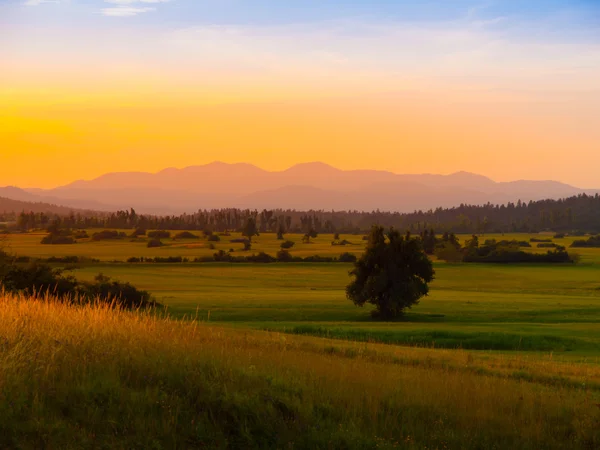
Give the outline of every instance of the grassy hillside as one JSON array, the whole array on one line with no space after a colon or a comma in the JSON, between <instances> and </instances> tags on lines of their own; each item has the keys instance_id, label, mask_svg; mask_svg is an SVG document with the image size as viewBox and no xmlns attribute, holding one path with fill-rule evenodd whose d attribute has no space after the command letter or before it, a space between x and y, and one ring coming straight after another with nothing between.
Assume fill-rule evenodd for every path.
<instances>
[{"instance_id":1,"label":"grassy hillside","mask_svg":"<svg viewBox=\"0 0 600 450\"><path fill-rule=\"evenodd\" d=\"M560 363L549 357L487 355L460 351L413 349L256 331L228 329L97 307L74 308L44 300L29 300L0 294L0 444L0 448L295 448L346 448L350 449L401 448L458 449L481 448L598 448L600 444L600 368L595 365Z\"/></svg>"}]
</instances>

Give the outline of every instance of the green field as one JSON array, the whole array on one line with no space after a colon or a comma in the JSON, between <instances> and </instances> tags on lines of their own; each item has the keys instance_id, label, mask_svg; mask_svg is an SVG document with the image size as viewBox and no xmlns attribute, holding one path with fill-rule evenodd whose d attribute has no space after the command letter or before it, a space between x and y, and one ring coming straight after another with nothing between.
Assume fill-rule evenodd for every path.
<instances>
[{"instance_id":1,"label":"green field","mask_svg":"<svg viewBox=\"0 0 600 450\"><path fill-rule=\"evenodd\" d=\"M222 324L344 339L433 347L485 350L553 352L584 357L600 357L600 249L583 249L581 263L576 265L512 265L435 263L436 279L431 285L431 293L399 322L379 322L371 319L368 308L358 308L346 299L344 290L350 279L348 275L351 265L342 263L315 263L237 264L215 263L161 264L128 264L123 262L129 257L182 256L190 258L210 255L219 249L237 248L234 254L249 254L261 251L276 254L280 243L272 233L255 238L251 252L240 251L240 245L228 242L240 235L223 236L212 250L204 239L180 241L166 239L163 248L147 248L144 242L124 240L96 242L88 240L72 245L39 245L42 234L10 235L9 247L15 254L40 257L75 255L101 259L103 263L82 265L75 273L80 279L90 280L100 272L148 291L176 317L185 317ZM361 253L365 245L361 235L344 235L339 237L357 245L331 246L333 235L321 235L309 244L302 244L300 235L288 235L296 243L290 253L301 256L318 255L331 256L346 251ZM489 235L480 239L513 239L529 241L530 237L547 238L553 235ZM574 238L567 237L553 241L567 247ZM532 251L547 251L532 244Z\"/></svg>"},{"instance_id":2,"label":"green field","mask_svg":"<svg viewBox=\"0 0 600 450\"><path fill-rule=\"evenodd\" d=\"M47 234L43 232L32 232L30 233L8 235L6 244L11 251L19 255L45 258L55 256L85 256L106 261L124 261L131 257L157 257L180 256L192 259L204 256L210 256L219 250L234 250L234 255L246 256L263 251L273 255L280 250L280 242L273 233L266 233L253 238L252 250L243 252L243 245L239 243L231 243L231 239L238 239L242 237L240 233L233 233L229 236L220 236L221 241L212 243L204 239L189 239L185 240L163 239L164 247L148 248L145 237L134 243L129 237L119 240L94 242L90 239L79 240L77 244L69 245L41 245L40 241ZM340 234L340 240L347 240L351 244L342 246L331 245L334 236L330 234L321 234L309 243L302 243L302 234L289 234L284 237L296 244L289 250L292 255L304 257L313 255L336 256L344 252L361 254L366 244L363 235ZM559 239L553 239L553 234L488 234L479 238L481 242L487 239L528 241L532 238L552 239L556 244L568 247L577 237L567 237ZM581 255L583 263L600 263L600 249L578 248L573 251ZM535 243L531 243L532 247L526 251L545 252L549 249L537 248ZM461 241L470 239L471 235L458 235ZM132 230L119 230L129 234ZM202 232L194 231L193 233L200 236ZM98 230L88 230L89 235ZM178 231L171 231L173 237ZM211 249L211 243L215 248Z\"/></svg>"},{"instance_id":3,"label":"green field","mask_svg":"<svg viewBox=\"0 0 600 450\"><path fill-rule=\"evenodd\" d=\"M350 264L212 264L106 265L86 267L77 271L79 278L90 279L99 271L112 277L123 279L148 290L176 316L196 317L200 320L299 333L363 340L436 347L557 352L600 357L600 265L572 266L535 266L436 264L436 279L431 286L431 294L409 312L402 321L389 323L371 320L368 309L356 308L345 296L344 287L349 281Z\"/></svg>"},{"instance_id":4,"label":"green field","mask_svg":"<svg viewBox=\"0 0 600 450\"><path fill-rule=\"evenodd\" d=\"M225 235L213 250L205 240L183 241L164 240L165 247L149 249L143 241L83 242L72 245L40 245L41 233L9 235L8 250L23 257L84 256L102 261L82 264L73 271L77 278L91 281L99 272L149 291L164 306L160 314L116 311L101 307L71 307L54 301L19 299L0 294L0 400L0 448L257 448L348 449L413 448L417 449L566 448L596 449L600 447L600 249L582 249L580 264L451 264L434 261L436 276L430 294L398 321L384 322L372 319L369 307L357 308L345 297L351 263L125 263L129 257L183 256L191 259L234 247L234 254L277 253L280 244L271 233L256 238L251 252L244 252ZM357 245L331 246L332 235L322 235L309 244L302 244L299 235L287 236L296 243L291 254L334 256L346 251L360 254L365 246L361 236L340 236ZM529 240L532 235L491 235L484 238ZM573 238L554 239L556 243L568 246Z\"/></svg>"}]
</instances>

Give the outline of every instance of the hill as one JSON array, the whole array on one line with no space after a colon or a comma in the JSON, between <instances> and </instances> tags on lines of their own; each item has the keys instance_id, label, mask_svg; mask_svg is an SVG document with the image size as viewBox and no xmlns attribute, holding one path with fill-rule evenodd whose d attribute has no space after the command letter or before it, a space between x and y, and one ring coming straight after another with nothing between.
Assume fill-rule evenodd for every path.
<instances>
[{"instance_id":1,"label":"hill","mask_svg":"<svg viewBox=\"0 0 600 450\"><path fill-rule=\"evenodd\" d=\"M404 212L420 209L455 206L462 204L502 203L567 197L596 191L583 189L554 181L530 181L496 182L487 177L466 172L459 172L447 175L425 174L395 174L389 171L371 170L342 170L320 162L299 164L282 171L270 172L249 164L229 164L215 162L210 164L179 169L167 168L156 173L134 172L109 173L92 180L81 180L50 190L32 189L0 195L15 199L26 194L26 200L45 201L79 208L83 207L106 211L133 207L140 212L151 214L170 214L225 207L248 208L284 208L336 210L380 210Z\"/></svg>"},{"instance_id":2,"label":"hill","mask_svg":"<svg viewBox=\"0 0 600 450\"><path fill-rule=\"evenodd\" d=\"M15 213L17 214L22 212L31 213L42 213L50 215L67 215L71 213L80 213L84 215L88 215L95 214L95 212L90 210L78 210L70 207L41 202L23 201L0 197L0 213L4 214L11 213Z\"/></svg>"}]
</instances>

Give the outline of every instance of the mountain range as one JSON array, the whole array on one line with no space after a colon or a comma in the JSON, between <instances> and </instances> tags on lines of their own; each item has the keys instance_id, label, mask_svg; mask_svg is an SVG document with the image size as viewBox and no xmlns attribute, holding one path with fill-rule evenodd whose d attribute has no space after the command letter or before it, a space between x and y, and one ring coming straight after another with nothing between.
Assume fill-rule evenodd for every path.
<instances>
[{"instance_id":1,"label":"mountain range","mask_svg":"<svg viewBox=\"0 0 600 450\"><path fill-rule=\"evenodd\" d=\"M228 207L266 209L280 208L302 210L380 210L406 212L422 209L457 206L462 203L469 204L499 203L561 198L584 193L595 194L600 190L583 189L555 181L528 181L496 182L484 176L466 172L459 172L448 175L424 174L399 174L378 170L341 170L320 162L298 164L284 171L267 171L246 163L230 164L215 162L205 165L188 167L180 169L168 168L156 173L138 172L109 173L92 180L81 180L53 189L21 189L14 187L0 188L0 197L29 202L44 202L75 208L107 211L134 207L138 212L150 214L168 214L191 213L200 209L223 208Z\"/></svg>"}]
</instances>

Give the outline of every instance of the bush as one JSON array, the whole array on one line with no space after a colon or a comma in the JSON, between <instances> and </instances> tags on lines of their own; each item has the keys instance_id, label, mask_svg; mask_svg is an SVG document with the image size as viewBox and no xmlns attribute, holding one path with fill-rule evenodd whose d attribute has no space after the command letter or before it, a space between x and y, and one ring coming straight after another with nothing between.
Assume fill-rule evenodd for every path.
<instances>
[{"instance_id":1,"label":"bush","mask_svg":"<svg viewBox=\"0 0 600 450\"><path fill-rule=\"evenodd\" d=\"M181 232L175 235L175 239L199 239L199 236L193 234L193 233L186 231L182 232Z\"/></svg>"},{"instance_id":2,"label":"bush","mask_svg":"<svg viewBox=\"0 0 600 450\"><path fill-rule=\"evenodd\" d=\"M539 243L538 245L537 243L537 248L556 248L557 246L557 244L553 243Z\"/></svg>"},{"instance_id":3,"label":"bush","mask_svg":"<svg viewBox=\"0 0 600 450\"><path fill-rule=\"evenodd\" d=\"M147 263L148 262L161 263L179 263L188 262L188 259L180 256L174 257L176 256L171 256L167 257L164 257L146 258Z\"/></svg>"},{"instance_id":4,"label":"bush","mask_svg":"<svg viewBox=\"0 0 600 450\"><path fill-rule=\"evenodd\" d=\"M536 238L532 238L531 237L530 242L535 243L550 243L553 241L550 239L544 239Z\"/></svg>"},{"instance_id":5,"label":"bush","mask_svg":"<svg viewBox=\"0 0 600 450\"><path fill-rule=\"evenodd\" d=\"M288 249L292 248L295 244L293 241L287 240L280 244L280 248L283 249Z\"/></svg>"},{"instance_id":6,"label":"bush","mask_svg":"<svg viewBox=\"0 0 600 450\"><path fill-rule=\"evenodd\" d=\"M215 234L211 234L207 239L210 242L220 242L220 240L221 240L219 236Z\"/></svg>"},{"instance_id":7,"label":"bush","mask_svg":"<svg viewBox=\"0 0 600 450\"><path fill-rule=\"evenodd\" d=\"M131 233L130 237L135 238L139 237L140 236L145 236L147 231L143 228L137 228Z\"/></svg>"},{"instance_id":8,"label":"bush","mask_svg":"<svg viewBox=\"0 0 600 450\"><path fill-rule=\"evenodd\" d=\"M249 241L247 238L235 238L230 240L231 243L243 243L243 244Z\"/></svg>"},{"instance_id":9,"label":"bush","mask_svg":"<svg viewBox=\"0 0 600 450\"><path fill-rule=\"evenodd\" d=\"M162 243L160 239L152 239L148 241L147 246L149 248L154 248L161 247L165 244Z\"/></svg>"},{"instance_id":10,"label":"bush","mask_svg":"<svg viewBox=\"0 0 600 450\"><path fill-rule=\"evenodd\" d=\"M171 234L170 232L163 230L157 230L149 232L148 231L147 235L149 238L156 239L166 239L170 238Z\"/></svg>"},{"instance_id":11,"label":"bush","mask_svg":"<svg viewBox=\"0 0 600 450\"><path fill-rule=\"evenodd\" d=\"M565 233L558 233L554 235L555 240L556 239L560 239L565 237Z\"/></svg>"},{"instance_id":12,"label":"bush","mask_svg":"<svg viewBox=\"0 0 600 450\"><path fill-rule=\"evenodd\" d=\"M277 261L277 259L270 255L264 252L261 252L256 255L253 255L246 257L247 262L264 263L272 263Z\"/></svg>"},{"instance_id":13,"label":"bush","mask_svg":"<svg viewBox=\"0 0 600 450\"><path fill-rule=\"evenodd\" d=\"M77 230L73 232L73 238L78 239L84 239L89 238L89 237L88 233L84 230Z\"/></svg>"},{"instance_id":14,"label":"bush","mask_svg":"<svg viewBox=\"0 0 600 450\"><path fill-rule=\"evenodd\" d=\"M151 307L159 305L151 298L150 292L138 289L129 283L124 283L117 281L113 281L108 277L100 274L95 277L95 283L81 283L78 290L78 294L91 301L116 301L120 306L131 309Z\"/></svg>"},{"instance_id":15,"label":"bush","mask_svg":"<svg viewBox=\"0 0 600 450\"><path fill-rule=\"evenodd\" d=\"M347 252L343 252L338 258L339 263L340 262L349 263L353 263L357 261L357 259L356 255Z\"/></svg>"},{"instance_id":16,"label":"bush","mask_svg":"<svg viewBox=\"0 0 600 450\"><path fill-rule=\"evenodd\" d=\"M286 250L281 249L283 250L278 251L276 257L277 261L282 262L292 262L293 258L291 254Z\"/></svg>"},{"instance_id":17,"label":"bush","mask_svg":"<svg viewBox=\"0 0 600 450\"><path fill-rule=\"evenodd\" d=\"M92 236L92 240L96 241L109 240L124 239L122 238L126 237L125 233L116 231L117 230L102 230L102 231L94 233Z\"/></svg>"},{"instance_id":18,"label":"bush","mask_svg":"<svg viewBox=\"0 0 600 450\"><path fill-rule=\"evenodd\" d=\"M592 236L590 237L586 240L576 240L569 246L575 248L580 247L596 248L600 247L600 235L595 235L597 236Z\"/></svg>"},{"instance_id":19,"label":"bush","mask_svg":"<svg viewBox=\"0 0 600 450\"><path fill-rule=\"evenodd\" d=\"M344 239L345 240L337 241L332 241L331 245L334 246L338 246L353 245L351 242Z\"/></svg>"},{"instance_id":20,"label":"bush","mask_svg":"<svg viewBox=\"0 0 600 450\"><path fill-rule=\"evenodd\" d=\"M69 256L63 256L61 257L50 257L42 261L47 263L60 264L70 264L91 263L96 263L100 260L87 257Z\"/></svg>"},{"instance_id":21,"label":"bush","mask_svg":"<svg viewBox=\"0 0 600 450\"><path fill-rule=\"evenodd\" d=\"M70 236L58 235L51 233L45 237L41 240L41 244L48 245L65 245L76 244L76 240Z\"/></svg>"}]
</instances>

